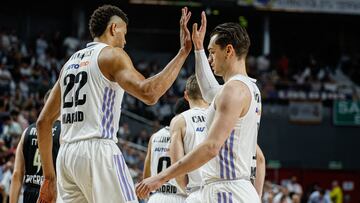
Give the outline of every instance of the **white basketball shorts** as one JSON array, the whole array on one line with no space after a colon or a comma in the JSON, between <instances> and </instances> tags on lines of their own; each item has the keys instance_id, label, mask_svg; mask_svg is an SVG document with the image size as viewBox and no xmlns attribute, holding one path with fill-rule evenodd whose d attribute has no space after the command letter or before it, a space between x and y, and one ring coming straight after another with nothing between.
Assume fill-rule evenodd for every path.
<instances>
[{"instance_id":1,"label":"white basketball shorts","mask_svg":"<svg viewBox=\"0 0 360 203\"><path fill-rule=\"evenodd\" d=\"M113 140L97 139L91 139L70 143L65 143L61 145L58 155L56 167L57 169L57 179L59 193L64 203L80 203L84 202L95 203L133 203L138 202L134 189L134 185L128 169L120 150Z\"/></svg>"}]
</instances>

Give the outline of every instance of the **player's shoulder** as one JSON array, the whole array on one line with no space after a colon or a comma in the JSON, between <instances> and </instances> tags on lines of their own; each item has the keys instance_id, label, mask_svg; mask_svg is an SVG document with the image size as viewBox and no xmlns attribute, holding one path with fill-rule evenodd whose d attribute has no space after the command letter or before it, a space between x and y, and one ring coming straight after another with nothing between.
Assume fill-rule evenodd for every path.
<instances>
[{"instance_id":1,"label":"player's shoulder","mask_svg":"<svg viewBox=\"0 0 360 203\"><path fill-rule=\"evenodd\" d=\"M170 127L166 126L160 129L154 133L153 134L151 137L155 137L160 136L164 134L169 133L169 128Z\"/></svg>"},{"instance_id":2,"label":"player's shoulder","mask_svg":"<svg viewBox=\"0 0 360 203\"><path fill-rule=\"evenodd\" d=\"M221 96L228 98L247 95L250 94L250 90L248 86L244 81L240 80L230 80L232 81L228 81L221 90L220 93Z\"/></svg>"},{"instance_id":3,"label":"player's shoulder","mask_svg":"<svg viewBox=\"0 0 360 203\"><path fill-rule=\"evenodd\" d=\"M179 114L172 118L171 122L170 123L170 130L171 130L175 127L180 125L181 126L183 124L185 124L185 118L184 114L186 112L184 112L180 114Z\"/></svg>"},{"instance_id":4,"label":"player's shoulder","mask_svg":"<svg viewBox=\"0 0 360 203\"><path fill-rule=\"evenodd\" d=\"M127 54L124 49L117 47L108 46L104 47L100 53L100 57L105 60L107 59L111 60L115 59L119 57L123 57L128 55Z\"/></svg>"},{"instance_id":5,"label":"player's shoulder","mask_svg":"<svg viewBox=\"0 0 360 203\"><path fill-rule=\"evenodd\" d=\"M103 48L98 57L98 63L100 67L107 67L103 69L106 72L110 71L111 73L114 69L118 70L118 68L124 68L128 67L127 63L131 63L131 60L127 53L121 48L109 46Z\"/></svg>"},{"instance_id":6,"label":"player's shoulder","mask_svg":"<svg viewBox=\"0 0 360 203\"><path fill-rule=\"evenodd\" d=\"M250 90L246 84L242 81L238 80L231 80L226 83L220 91L218 95L216 96L215 100L216 106L228 107L237 105L241 104L245 101L249 101L247 100L252 97L251 96Z\"/></svg>"},{"instance_id":7,"label":"player's shoulder","mask_svg":"<svg viewBox=\"0 0 360 203\"><path fill-rule=\"evenodd\" d=\"M26 136L27 135L34 134L34 135L38 134L36 132L36 123L34 123L30 124L24 131Z\"/></svg>"}]
</instances>

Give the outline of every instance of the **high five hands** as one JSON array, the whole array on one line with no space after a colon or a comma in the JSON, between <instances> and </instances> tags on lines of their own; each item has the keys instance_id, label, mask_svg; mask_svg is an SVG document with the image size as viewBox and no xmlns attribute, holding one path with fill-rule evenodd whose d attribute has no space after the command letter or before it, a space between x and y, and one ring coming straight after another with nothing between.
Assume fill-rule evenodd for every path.
<instances>
[{"instance_id":1,"label":"high five hands","mask_svg":"<svg viewBox=\"0 0 360 203\"><path fill-rule=\"evenodd\" d=\"M180 21L180 43L181 49L187 53L190 53L192 46L191 41L193 41L194 47L195 50L199 50L204 49L203 44L206 32L206 23L207 25L206 15L204 11L201 14L201 24L198 30L198 24L194 23L192 28L192 32L191 36L188 27L187 29L187 24L191 17L191 13L187 7L182 8L182 13ZM164 183L170 179L167 174L165 170L157 175L144 179L140 183L136 184L136 194L140 199L144 199L148 197L150 192L155 190L161 187Z\"/></svg>"}]
</instances>

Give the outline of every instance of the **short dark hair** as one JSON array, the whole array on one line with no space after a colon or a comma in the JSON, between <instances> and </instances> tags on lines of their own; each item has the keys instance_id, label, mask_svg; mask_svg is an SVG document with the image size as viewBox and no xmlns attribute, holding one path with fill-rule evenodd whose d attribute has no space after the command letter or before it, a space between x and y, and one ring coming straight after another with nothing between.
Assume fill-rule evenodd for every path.
<instances>
[{"instance_id":1,"label":"short dark hair","mask_svg":"<svg viewBox=\"0 0 360 203\"><path fill-rule=\"evenodd\" d=\"M187 95L188 95L190 99L196 100L198 99L202 99L202 95L198 84L197 81L196 76L193 74L187 79L186 84L185 91L186 89Z\"/></svg>"},{"instance_id":2,"label":"short dark hair","mask_svg":"<svg viewBox=\"0 0 360 203\"><path fill-rule=\"evenodd\" d=\"M91 16L89 23L89 27L90 33L93 38L101 36L104 32L112 16L117 16L121 18L127 25L128 23L128 19L125 14L122 10L115 6L109 5L104 5L100 7L99 7L95 10Z\"/></svg>"},{"instance_id":3,"label":"short dark hair","mask_svg":"<svg viewBox=\"0 0 360 203\"><path fill-rule=\"evenodd\" d=\"M174 114L177 115L189 109L190 109L188 102L182 97L183 98L179 98L176 103L174 109Z\"/></svg>"},{"instance_id":4,"label":"short dark hair","mask_svg":"<svg viewBox=\"0 0 360 203\"><path fill-rule=\"evenodd\" d=\"M250 39L247 32L245 28L243 28L240 24L236 23L223 23L214 28L210 35L211 37L217 34L215 44L219 45L223 50L227 45L231 44L234 48L237 56L239 57L237 58L245 58L248 52L250 45Z\"/></svg>"}]
</instances>

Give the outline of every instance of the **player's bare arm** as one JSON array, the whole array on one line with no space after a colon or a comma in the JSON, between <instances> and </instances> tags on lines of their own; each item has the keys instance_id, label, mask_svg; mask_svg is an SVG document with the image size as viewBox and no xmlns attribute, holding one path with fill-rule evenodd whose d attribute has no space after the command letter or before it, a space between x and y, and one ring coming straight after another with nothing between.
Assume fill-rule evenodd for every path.
<instances>
[{"instance_id":1,"label":"player's bare arm","mask_svg":"<svg viewBox=\"0 0 360 203\"><path fill-rule=\"evenodd\" d=\"M185 156L184 145L183 139L184 139L186 128L186 124L185 120L182 115L178 115L171 120L170 127L171 142L169 148L169 154L171 158L172 163L175 163L183 157ZM188 183L188 179L187 175L181 175L177 177L176 176L176 181L181 188L185 191L186 187Z\"/></svg>"},{"instance_id":2,"label":"player's bare arm","mask_svg":"<svg viewBox=\"0 0 360 203\"><path fill-rule=\"evenodd\" d=\"M25 169L25 162L23 152L23 145L25 133L28 129L25 129L22 135L16 150L15 161L14 169L11 182L10 190L9 197L10 195L9 202L12 203L17 203L19 198L20 193L24 177Z\"/></svg>"},{"instance_id":3,"label":"player's bare arm","mask_svg":"<svg viewBox=\"0 0 360 203\"><path fill-rule=\"evenodd\" d=\"M134 67L129 57L122 48L115 48L109 47L104 49L98 60L101 70L110 80L115 81L124 89L129 93L149 105L155 104L162 95L168 90L175 80L179 72L192 48L191 37L190 33L187 27L187 24L190 18L191 14L186 7L182 9L182 14L180 22L180 49L178 53L166 66L161 72L147 79L144 78Z\"/></svg>"},{"instance_id":4,"label":"player's bare arm","mask_svg":"<svg viewBox=\"0 0 360 203\"><path fill-rule=\"evenodd\" d=\"M143 179L147 178L151 176L151 154L152 140L153 136L151 136L149 140L147 152L147 154L145 158L144 165L143 175Z\"/></svg>"},{"instance_id":5,"label":"player's bare arm","mask_svg":"<svg viewBox=\"0 0 360 203\"><path fill-rule=\"evenodd\" d=\"M229 137L232 130L233 129L238 118L246 113L249 107L251 95L249 90L244 83L237 81L228 82L221 91L216 99L216 110L213 123L210 128L208 137L203 143L197 146L194 150L170 167L156 176L144 180L139 183L136 188L137 195L141 198L146 197L149 193L151 191L161 186L165 182L172 178L185 174L198 168L213 158L218 155L219 151L227 138Z\"/></svg>"},{"instance_id":6,"label":"player's bare arm","mask_svg":"<svg viewBox=\"0 0 360 203\"><path fill-rule=\"evenodd\" d=\"M265 179L266 167L265 161L265 157L260 147L257 144L256 149L256 176L254 186L261 200L262 195L263 187Z\"/></svg>"},{"instance_id":7,"label":"player's bare arm","mask_svg":"<svg viewBox=\"0 0 360 203\"><path fill-rule=\"evenodd\" d=\"M55 202L57 193L56 192L56 179L55 170L53 165L52 148L53 139L52 134L52 128L53 124L60 115L61 95L61 91L59 81L57 81L54 86L47 101L46 102L44 107L41 112L36 124L38 136L38 145L41 158L42 168L45 179L41 187L40 192L39 200L41 199L45 202Z\"/></svg>"}]
</instances>

